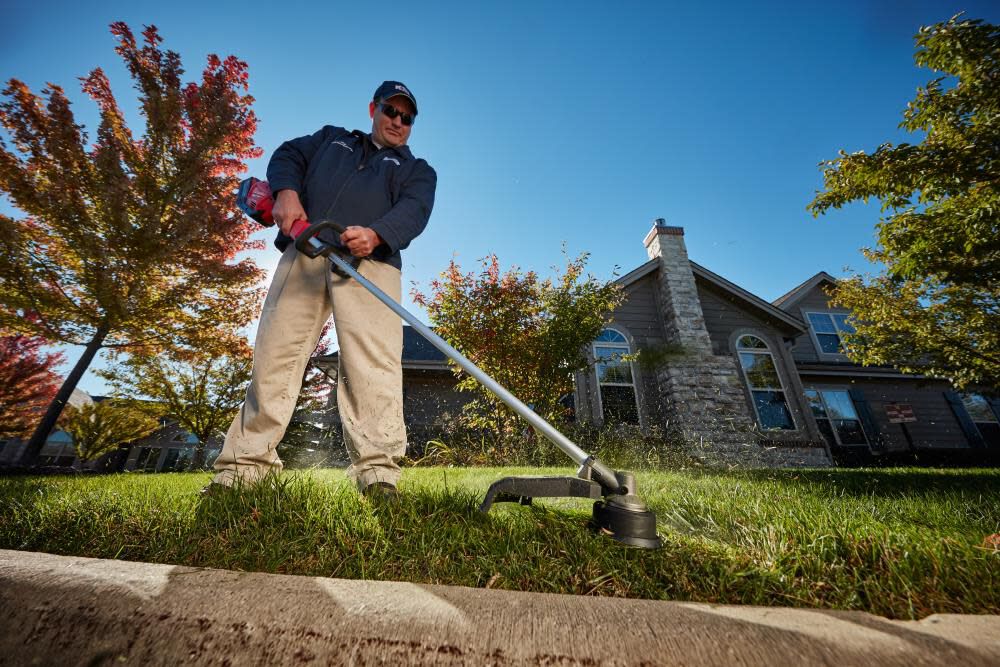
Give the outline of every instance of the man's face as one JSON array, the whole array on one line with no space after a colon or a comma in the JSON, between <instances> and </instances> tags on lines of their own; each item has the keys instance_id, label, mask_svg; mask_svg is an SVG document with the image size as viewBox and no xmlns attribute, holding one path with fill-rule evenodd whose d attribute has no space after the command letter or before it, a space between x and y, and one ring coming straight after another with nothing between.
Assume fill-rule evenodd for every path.
<instances>
[{"instance_id":1,"label":"man's face","mask_svg":"<svg viewBox=\"0 0 1000 667\"><path fill-rule=\"evenodd\" d=\"M381 145L392 147L400 146L406 144L410 134L412 126L403 126L402 119L398 114L395 118L390 118L380 109L378 104L373 101L370 105L370 114L372 118L372 135L374 140ZM415 116L414 108L409 99L402 95L398 95L385 100L386 104L393 106L397 111Z\"/></svg>"}]
</instances>

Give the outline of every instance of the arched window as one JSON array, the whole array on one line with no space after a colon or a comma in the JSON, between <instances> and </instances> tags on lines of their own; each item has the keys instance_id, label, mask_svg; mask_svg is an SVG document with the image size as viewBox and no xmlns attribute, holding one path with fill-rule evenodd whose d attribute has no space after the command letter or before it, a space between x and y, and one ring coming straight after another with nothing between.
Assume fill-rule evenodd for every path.
<instances>
[{"instance_id":1,"label":"arched window","mask_svg":"<svg viewBox=\"0 0 1000 667\"><path fill-rule=\"evenodd\" d=\"M604 329L593 343L593 352L596 364L599 403L603 419L606 424L616 423L639 424L639 416L636 392L631 364L627 361L623 361L621 357L631 352L629 344L625 336L614 329Z\"/></svg>"},{"instance_id":2,"label":"arched window","mask_svg":"<svg viewBox=\"0 0 1000 667\"><path fill-rule=\"evenodd\" d=\"M759 337L752 335L742 335L737 342L737 351L744 378L751 392L758 423L765 430L777 429L784 430L793 430L795 426L788 408L784 390L771 353L766 343Z\"/></svg>"}]
</instances>

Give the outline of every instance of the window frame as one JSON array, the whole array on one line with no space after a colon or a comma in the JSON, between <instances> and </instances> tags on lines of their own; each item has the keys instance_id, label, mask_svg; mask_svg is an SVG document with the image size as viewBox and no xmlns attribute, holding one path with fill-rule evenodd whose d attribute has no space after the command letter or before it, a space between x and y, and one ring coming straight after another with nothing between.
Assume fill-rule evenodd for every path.
<instances>
[{"instance_id":1,"label":"window frame","mask_svg":"<svg viewBox=\"0 0 1000 667\"><path fill-rule=\"evenodd\" d=\"M625 426L632 425L643 427L643 418L639 396L636 367L633 361L618 363L627 363L630 371L631 383L601 382L598 366L601 358L597 354L597 348L626 348L625 354L632 354L633 347L628 335L623 331L614 326L607 326L602 328L599 337L607 331L611 331L622 337L623 341L600 341L596 339L592 341L590 350L594 363L594 376L597 389L597 413L602 424ZM613 386L631 387L636 409L637 421L633 424L622 422L610 424L606 421L603 409L603 398L602 385Z\"/></svg>"},{"instance_id":2,"label":"window frame","mask_svg":"<svg viewBox=\"0 0 1000 667\"><path fill-rule=\"evenodd\" d=\"M734 352L743 382L745 388L748 393L756 424L760 428L761 432L774 433L790 432L799 430L789 399L788 394L777 359L764 336L754 332L745 331L737 334L733 340ZM755 389L751 383L741 357L740 353L756 354L761 355L766 354L770 357L778 382L780 392L791 424L791 428L765 427L762 422L754 393ZM740 341L747 336L755 338L765 345L763 349L758 348L746 349L741 348ZM759 388L755 391L774 391L774 389L765 389Z\"/></svg>"},{"instance_id":3,"label":"window frame","mask_svg":"<svg viewBox=\"0 0 1000 667\"><path fill-rule=\"evenodd\" d=\"M132 471L137 472L152 473L157 471L157 465L162 451L162 447L145 445L140 447L133 465ZM150 459L152 459L152 466L150 467ZM145 459L142 458L145 451Z\"/></svg>"},{"instance_id":4,"label":"window frame","mask_svg":"<svg viewBox=\"0 0 1000 667\"><path fill-rule=\"evenodd\" d=\"M963 392L958 394L969 420L979 434L984 444L988 447L995 447L996 435L985 432L981 425L994 425L1000 430L1000 416L989 399L982 395L974 392L966 393ZM993 417L992 421L977 421L973 413L969 408L968 400L973 398L978 398L985 404L985 408Z\"/></svg>"},{"instance_id":5,"label":"window frame","mask_svg":"<svg viewBox=\"0 0 1000 667\"><path fill-rule=\"evenodd\" d=\"M816 392L822 405L825 415L824 417L818 417L813 414L813 418L817 423L819 429L819 421L825 419L830 425L830 429L834 436L835 445L842 448L863 447L872 448L872 436L867 432L864 421L851 395L851 391L848 387L834 386L811 386L804 388L803 394L811 415L812 407L808 393L812 391ZM841 392L845 394L855 414L854 421L858 422L858 427L865 440L865 443L844 444L830 414L829 406L822 392Z\"/></svg>"},{"instance_id":6,"label":"window frame","mask_svg":"<svg viewBox=\"0 0 1000 667\"><path fill-rule=\"evenodd\" d=\"M72 437L65 431L61 429L56 429L47 437L40 450L38 456L40 461L43 457L52 459L52 465L56 465L56 462L60 459L71 457L75 460L76 456L75 444Z\"/></svg>"},{"instance_id":7,"label":"window frame","mask_svg":"<svg viewBox=\"0 0 1000 667\"><path fill-rule=\"evenodd\" d=\"M820 335L815 329L809 315L824 315L829 317L835 331L834 333L823 332L822 335L836 335L838 339L838 349L843 349L843 338L841 332L845 330L838 326L837 321L834 315L841 315L847 317L852 315L851 311L831 310L803 310L803 319L808 327L809 334L817 354L820 359L836 360L848 360L847 355L842 351L833 353L824 351L819 341L818 335Z\"/></svg>"}]
</instances>

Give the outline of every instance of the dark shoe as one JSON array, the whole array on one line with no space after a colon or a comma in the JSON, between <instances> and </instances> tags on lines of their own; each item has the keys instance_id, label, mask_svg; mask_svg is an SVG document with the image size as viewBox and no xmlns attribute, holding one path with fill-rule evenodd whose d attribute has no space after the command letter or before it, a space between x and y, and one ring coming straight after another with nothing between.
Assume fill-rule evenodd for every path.
<instances>
[{"instance_id":1,"label":"dark shoe","mask_svg":"<svg viewBox=\"0 0 1000 667\"><path fill-rule=\"evenodd\" d=\"M362 491L362 495L366 498L373 500L382 500L394 503L398 502L399 498L399 494L397 488L392 484L385 482L378 482L369 485Z\"/></svg>"}]
</instances>

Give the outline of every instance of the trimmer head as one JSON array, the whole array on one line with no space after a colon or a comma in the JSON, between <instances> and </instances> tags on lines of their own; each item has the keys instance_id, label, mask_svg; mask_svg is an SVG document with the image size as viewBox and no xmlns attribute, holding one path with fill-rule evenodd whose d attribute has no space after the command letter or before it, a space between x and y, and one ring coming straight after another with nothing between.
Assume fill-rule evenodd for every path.
<instances>
[{"instance_id":1,"label":"trimmer head","mask_svg":"<svg viewBox=\"0 0 1000 667\"><path fill-rule=\"evenodd\" d=\"M602 534L626 545L656 550L662 546L662 541L656 532L656 519L654 513L648 510L621 506L618 502L622 497L615 497L607 500L594 502L593 513L590 525L595 532Z\"/></svg>"},{"instance_id":2,"label":"trimmer head","mask_svg":"<svg viewBox=\"0 0 1000 667\"><path fill-rule=\"evenodd\" d=\"M614 473L623 493L607 495L604 500L600 500L594 503L593 514L590 525L593 530L624 544L641 548L656 549L662 547L662 541L656 532L656 519L654 514L636 493L636 483L634 475L629 472L621 471Z\"/></svg>"},{"instance_id":3,"label":"trimmer head","mask_svg":"<svg viewBox=\"0 0 1000 667\"><path fill-rule=\"evenodd\" d=\"M605 498L594 503L590 526L594 531L624 544L642 548L655 549L662 546L662 542L656 532L656 516L636 494L636 483L633 473L612 471L593 459L582 471L583 477L507 477L492 483L479 510L487 513L496 502L517 502L523 505L530 505L535 497L571 497L597 499ZM590 465L596 466L605 482L612 478L616 491L608 492L600 483L589 478L594 475Z\"/></svg>"}]
</instances>

